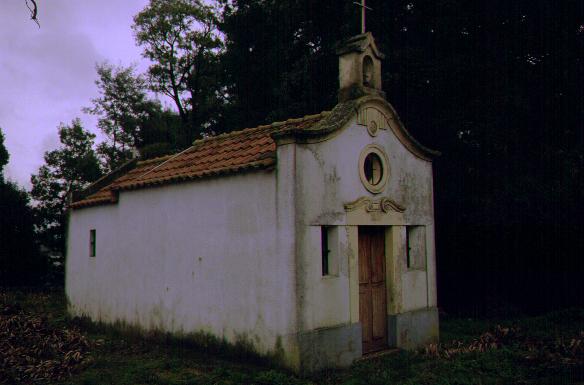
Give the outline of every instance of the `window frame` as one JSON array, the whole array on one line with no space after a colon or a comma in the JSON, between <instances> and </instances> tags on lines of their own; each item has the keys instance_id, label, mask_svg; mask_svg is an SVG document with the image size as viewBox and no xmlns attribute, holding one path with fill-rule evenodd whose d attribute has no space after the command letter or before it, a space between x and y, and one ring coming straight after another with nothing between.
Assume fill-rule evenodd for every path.
<instances>
[{"instance_id":1,"label":"window frame","mask_svg":"<svg viewBox=\"0 0 584 385\"><path fill-rule=\"evenodd\" d=\"M383 192L386 186L390 176L389 162L388 157L382 148L375 144L369 144L361 152L359 159L359 177L365 189L372 193L377 194ZM381 169L381 176L379 181L375 184L370 183L365 172L366 160L370 154L376 155L379 160Z\"/></svg>"}]
</instances>

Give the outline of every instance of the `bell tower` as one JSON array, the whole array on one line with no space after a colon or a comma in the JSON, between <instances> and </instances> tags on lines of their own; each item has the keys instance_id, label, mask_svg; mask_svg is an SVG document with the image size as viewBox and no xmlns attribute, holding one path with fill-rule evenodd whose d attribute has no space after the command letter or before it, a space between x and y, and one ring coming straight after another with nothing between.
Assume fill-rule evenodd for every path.
<instances>
[{"instance_id":1,"label":"bell tower","mask_svg":"<svg viewBox=\"0 0 584 385\"><path fill-rule=\"evenodd\" d=\"M382 90L381 85L381 62L385 56L381 53L377 47L373 36L370 31L350 38L339 45L336 52L339 57L339 102L355 99L367 95L373 95L380 96L385 98L385 94Z\"/></svg>"}]
</instances>

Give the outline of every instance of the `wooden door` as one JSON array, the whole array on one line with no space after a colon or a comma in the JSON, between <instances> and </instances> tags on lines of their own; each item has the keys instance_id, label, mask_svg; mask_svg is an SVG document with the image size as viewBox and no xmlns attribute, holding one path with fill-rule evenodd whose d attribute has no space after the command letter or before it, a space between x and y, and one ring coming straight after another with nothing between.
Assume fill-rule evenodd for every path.
<instances>
[{"instance_id":1,"label":"wooden door","mask_svg":"<svg viewBox=\"0 0 584 385\"><path fill-rule=\"evenodd\" d=\"M387 348L387 306L385 276L385 251L384 228L380 227L359 227L358 237L359 243L359 315L362 326L362 334L363 354Z\"/></svg>"}]
</instances>

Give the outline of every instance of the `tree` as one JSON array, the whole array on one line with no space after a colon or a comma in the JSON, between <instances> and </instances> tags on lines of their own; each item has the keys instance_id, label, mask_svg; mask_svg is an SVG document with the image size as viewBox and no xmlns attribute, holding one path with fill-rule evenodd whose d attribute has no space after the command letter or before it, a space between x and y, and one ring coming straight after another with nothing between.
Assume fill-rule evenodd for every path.
<instances>
[{"instance_id":1,"label":"tree","mask_svg":"<svg viewBox=\"0 0 584 385\"><path fill-rule=\"evenodd\" d=\"M143 55L153 62L148 71L150 83L153 90L169 97L175 104L182 121L183 127L188 133L190 140L200 137L203 132L211 130L219 108L222 103L224 93L219 80L221 75L219 56L222 46L217 30L216 10L198 0L151 0L150 4L135 17L133 27L138 45L143 47Z\"/></svg>"},{"instance_id":2,"label":"tree","mask_svg":"<svg viewBox=\"0 0 584 385\"><path fill-rule=\"evenodd\" d=\"M40 24L38 18L38 9L37 4L35 0L25 0L25 3L29 10L31 15L31 20L33 20L37 25L40 29Z\"/></svg>"},{"instance_id":3,"label":"tree","mask_svg":"<svg viewBox=\"0 0 584 385\"><path fill-rule=\"evenodd\" d=\"M53 250L64 252L65 246L66 220L66 214L70 196L75 191L79 191L100 177L101 173L98 160L93 148L95 135L84 130L79 119L74 119L70 125L61 124L58 129L61 145L59 149L46 152L44 156L45 164L40 167L37 174L31 176L32 188L31 194L36 203L35 208L37 232L43 245Z\"/></svg>"},{"instance_id":4,"label":"tree","mask_svg":"<svg viewBox=\"0 0 584 385\"><path fill-rule=\"evenodd\" d=\"M4 145L4 136L0 128L0 254L0 285L22 285L38 283L40 278L44 271L44 265L41 261L34 235L34 226L32 210L29 204L29 198L27 192L11 182L5 182L3 175L3 168L7 164L9 155Z\"/></svg>"},{"instance_id":5,"label":"tree","mask_svg":"<svg viewBox=\"0 0 584 385\"><path fill-rule=\"evenodd\" d=\"M0 182L0 239L3 239L0 243L0 286L9 285L36 285L40 283L45 271L46 263L41 259L34 231L34 219L27 192L11 182Z\"/></svg>"},{"instance_id":6,"label":"tree","mask_svg":"<svg viewBox=\"0 0 584 385\"><path fill-rule=\"evenodd\" d=\"M335 52L335 45L340 41L358 32L359 11L352 1L324 0L320 1L300 0L235 0L224 2L224 11L220 27L225 36L226 51L223 58L226 69L230 105L226 115L227 125L234 127L250 127L255 125L314 113L331 108L336 104L338 84L338 62Z\"/></svg>"},{"instance_id":7,"label":"tree","mask_svg":"<svg viewBox=\"0 0 584 385\"><path fill-rule=\"evenodd\" d=\"M5 140L1 127L0 130L0 182L4 182L3 170L9 160L9 154L7 150L4 145L4 140Z\"/></svg>"},{"instance_id":8,"label":"tree","mask_svg":"<svg viewBox=\"0 0 584 385\"><path fill-rule=\"evenodd\" d=\"M107 141L100 143L96 151L100 155L104 169L108 172L118 167L133 157L133 152L147 144L152 144L146 142L148 134L146 131L153 128L148 122L161 114L161 107L159 103L149 99L146 93L147 88L145 80L140 76L135 75L134 67L115 67L105 62L96 66L97 73L99 78L96 82L100 94L98 98L92 99L93 106L83 110L99 117L98 128L107 136Z\"/></svg>"},{"instance_id":9,"label":"tree","mask_svg":"<svg viewBox=\"0 0 584 385\"><path fill-rule=\"evenodd\" d=\"M173 111L169 109L161 109L159 103L158 106L144 123L142 132L143 136L142 146L138 149L142 159L147 159L174 153L191 145L192 140L188 133L183 130L180 117Z\"/></svg>"},{"instance_id":10,"label":"tree","mask_svg":"<svg viewBox=\"0 0 584 385\"><path fill-rule=\"evenodd\" d=\"M98 145L96 151L101 160L102 168L108 173L134 157L137 150L143 158L164 155L189 146L192 140L182 129L177 114L169 110L164 110L158 100L152 99L147 95L147 85L145 80L142 76L135 74L135 67L116 67L104 62L96 67L99 78L96 82L100 96L92 100L93 105L83 110L99 117L98 126L108 139Z\"/></svg>"}]
</instances>

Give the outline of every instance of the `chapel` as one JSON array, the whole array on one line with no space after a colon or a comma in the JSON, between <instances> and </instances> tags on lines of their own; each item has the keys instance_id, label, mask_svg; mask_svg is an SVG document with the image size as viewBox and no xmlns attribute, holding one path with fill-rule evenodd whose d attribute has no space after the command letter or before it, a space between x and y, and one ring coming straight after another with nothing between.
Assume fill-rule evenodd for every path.
<instances>
[{"instance_id":1,"label":"chapel","mask_svg":"<svg viewBox=\"0 0 584 385\"><path fill-rule=\"evenodd\" d=\"M432 160L439 154L421 145L409 134L382 89L381 68L383 57L370 33L363 33L344 42L337 50L339 61L339 101L329 111L198 140L183 152L148 160L133 160L74 196L70 205L66 262L66 291L70 313L106 323L119 322L146 330L158 330L186 336L192 333L208 333L232 343L243 342L298 372L312 372L328 367L346 366L364 355L390 348L412 349L438 340L434 207Z\"/></svg>"}]
</instances>

